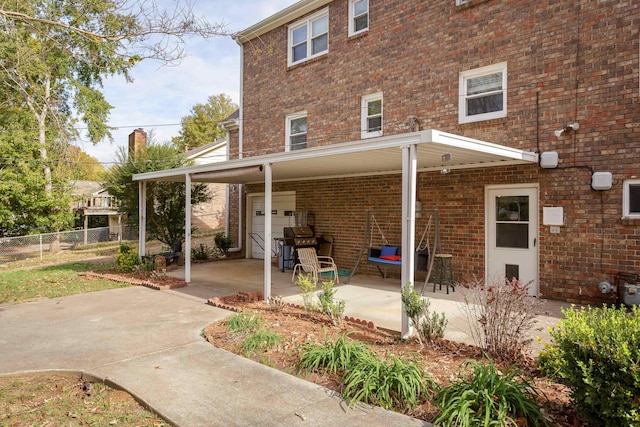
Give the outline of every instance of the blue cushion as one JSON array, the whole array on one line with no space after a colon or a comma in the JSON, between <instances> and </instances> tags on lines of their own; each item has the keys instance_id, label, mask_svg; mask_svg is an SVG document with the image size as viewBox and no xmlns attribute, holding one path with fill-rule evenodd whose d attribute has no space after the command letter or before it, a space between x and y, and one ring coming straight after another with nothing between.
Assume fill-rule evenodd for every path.
<instances>
[{"instance_id":1,"label":"blue cushion","mask_svg":"<svg viewBox=\"0 0 640 427\"><path fill-rule=\"evenodd\" d=\"M396 246L384 246L384 244L381 248L381 251L380 256L383 256L396 255L396 254L398 247Z\"/></svg>"}]
</instances>

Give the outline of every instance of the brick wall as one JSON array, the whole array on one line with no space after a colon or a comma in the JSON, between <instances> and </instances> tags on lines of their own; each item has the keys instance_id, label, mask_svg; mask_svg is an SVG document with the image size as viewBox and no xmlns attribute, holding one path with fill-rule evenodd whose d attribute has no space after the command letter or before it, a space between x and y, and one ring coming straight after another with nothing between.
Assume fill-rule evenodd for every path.
<instances>
[{"instance_id":1,"label":"brick wall","mask_svg":"<svg viewBox=\"0 0 640 427\"><path fill-rule=\"evenodd\" d=\"M640 148L639 51L640 3L625 1L475 1L463 7L455 7L455 0L430 1L406 0L370 2L370 29L366 35L348 38L346 0L330 2L329 54L297 66L287 67L287 28L282 26L244 45L244 156L284 151L285 115L303 110L308 111L308 147L333 144L360 139L360 97L380 90L384 95L384 135L408 133L409 117L418 117L422 129L436 129L531 151L558 151L560 160L559 168L548 170L536 166L462 170L448 175L420 174L418 199L441 210L443 247L456 256L456 273L482 275L484 266L484 185L538 182L541 220L543 206L563 206L566 223L559 234L550 234L548 226L539 226L540 288L543 296L577 302L606 300L597 289L597 283L618 271L640 272L640 220L621 220L622 182L632 176L640 176ZM378 206L400 207L400 177L371 177L331 181L277 184L277 189L296 190L298 208L313 211L320 231L336 236L335 255L346 269L361 242L365 210ZM508 117L470 124L458 124L458 82L459 72L504 61L508 64ZM612 171L615 183L611 190L599 192L590 189L591 171ZM552 132L571 122L578 122L581 129L556 138Z\"/></svg>"}]
</instances>

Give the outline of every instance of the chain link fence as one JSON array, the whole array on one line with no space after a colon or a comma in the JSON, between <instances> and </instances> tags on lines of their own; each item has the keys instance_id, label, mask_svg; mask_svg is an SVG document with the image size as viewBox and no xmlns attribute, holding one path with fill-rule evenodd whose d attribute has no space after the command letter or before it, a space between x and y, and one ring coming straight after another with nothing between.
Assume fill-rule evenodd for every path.
<instances>
[{"instance_id":1,"label":"chain link fence","mask_svg":"<svg viewBox=\"0 0 640 427\"><path fill-rule=\"evenodd\" d=\"M42 259L45 253L53 253L63 250L68 250L80 246L106 242L137 239L137 232L133 227L124 225L117 227L104 227L98 228L67 231L62 232L38 234L34 235L0 238L0 260L10 261L38 256Z\"/></svg>"}]
</instances>

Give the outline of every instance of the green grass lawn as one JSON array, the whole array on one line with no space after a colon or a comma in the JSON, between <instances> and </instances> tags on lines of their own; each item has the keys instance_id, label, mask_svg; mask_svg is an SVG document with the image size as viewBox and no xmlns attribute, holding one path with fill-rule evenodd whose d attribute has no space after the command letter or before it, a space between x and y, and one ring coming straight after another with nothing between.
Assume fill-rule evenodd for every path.
<instances>
[{"instance_id":1,"label":"green grass lawn","mask_svg":"<svg viewBox=\"0 0 640 427\"><path fill-rule=\"evenodd\" d=\"M0 303L19 303L42 298L53 298L76 294L130 286L129 284L82 276L83 272L109 269L114 268L114 264L107 264L74 262L46 267L0 272Z\"/></svg>"}]
</instances>

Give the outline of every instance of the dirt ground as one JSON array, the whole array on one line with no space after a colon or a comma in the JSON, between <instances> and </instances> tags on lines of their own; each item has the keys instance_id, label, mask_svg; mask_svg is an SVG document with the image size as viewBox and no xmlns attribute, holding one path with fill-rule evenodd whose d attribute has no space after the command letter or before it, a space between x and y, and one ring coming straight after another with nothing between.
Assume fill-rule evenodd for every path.
<instances>
[{"instance_id":1,"label":"dirt ground","mask_svg":"<svg viewBox=\"0 0 640 427\"><path fill-rule=\"evenodd\" d=\"M111 388L103 384L86 382L76 376L68 376L56 374L22 374L11 376L0 376L0 426L84 426L88 425L139 426L159 427L168 425L165 421L144 408L129 393Z\"/></svg>"},{"instance_id":2,"label":"dirt ground","mask_svg":"<svg viewBox=\"0 0 640 427\"><path fill-rule=\"evenodd\" d=\"M246 313L257 313L267 329L281 334L284 338L278 347L263 353L244 356L297 376L296 358L303 343L321 342L347 334L351 339L361 341L370 345L373 350L382 355L391 355L412 357L420 363L440 385L445 385L463 371L463 364L470 359L483 360L482 354L479 348L442 339L436 344L421 347L417 341L402 341L397 333L379 329L373 330L356 323L344 322L340 327L333 326L329 320L320 313L307 313L303 308L289 305L285 306L281 311L274 310L265 302L247 302L231 299L224 302ZM519 363L520 367L541 393L539 401L544 413L552 422L553 426L574 427L584 425L577 418L570 404L569 391L566 387L536 373L533 361ZM226 332L226 320L209 325L205 330L205 337L212 345L242 355L241 343ZM408 415L431 422L438 415L438 408L426 401ZM304 378L334 390L340 391L337 379L329 376L301 374Z\"/></svg>"}]
</instances>

